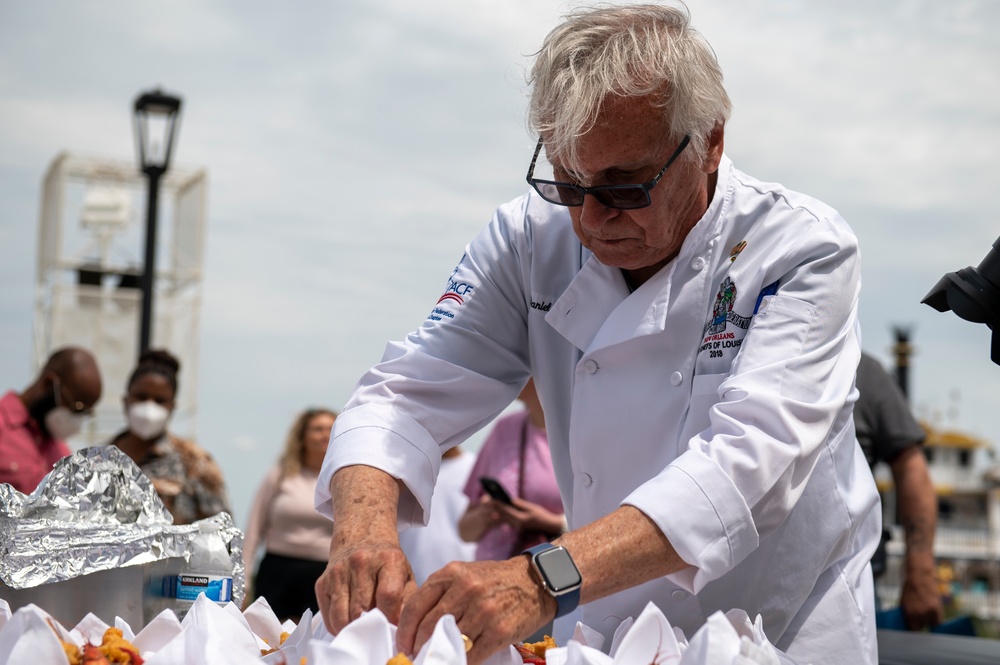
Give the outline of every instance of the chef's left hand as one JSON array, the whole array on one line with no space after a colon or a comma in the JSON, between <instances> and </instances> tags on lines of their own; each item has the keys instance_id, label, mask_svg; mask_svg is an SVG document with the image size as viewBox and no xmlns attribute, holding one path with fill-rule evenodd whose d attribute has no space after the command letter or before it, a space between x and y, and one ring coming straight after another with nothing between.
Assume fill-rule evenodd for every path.
<instances>
[{"instance_id":1,"label":"chef's left hand","mask_svg":"<svg viewBox=\"0 0 1000 665\"><path fill-rule=\"evenodd\" d=\"M431 635L439 619L446 614L453 614L461 632L473 641L473 649L467 654L470 665L476 665L497 651L530 635L556 615L556 601L544 591L531 572L528 557L518 556L506 561L453 562L433 574L404 605L397 630L397 649L414 656Z\"/></svg>"}]
</instances>

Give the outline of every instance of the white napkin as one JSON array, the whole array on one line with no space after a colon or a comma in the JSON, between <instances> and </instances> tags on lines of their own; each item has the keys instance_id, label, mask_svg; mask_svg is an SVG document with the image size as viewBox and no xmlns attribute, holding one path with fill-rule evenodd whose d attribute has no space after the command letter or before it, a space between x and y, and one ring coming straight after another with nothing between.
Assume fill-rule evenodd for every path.
<instances>
[{"instance_id":1,"label":"white napkin","mask_svg":"<svg viewBox=\"0 0 1000 665\"><path fill-rule=\"evenodd\" d=\"M766 637L760 615L752 623L745 611L736 609L725 613L715 612L688 642L680 630L671 626L657 606L650 602L634 622L630 617L623 621L613 638L611 655L607 656L575 638L564 647L547 650L546 665L630 665L652 663L659 665L796 665L794 661L773 646ZM585 634L589 628L580 623L577 633Z\"/></svg>"},{"instance_id":2,"label":"white napkin","mask_svg":"<svg viewBox=\"0 0 1000 665\"><path fill-rule=\"evenodd\" d=\"M612 637L612 641L609 653L612 657L616 654L620 646L622 640L632 626L634 621L630 615L622 621L616 629Z\"/></svg>"},{"instance_id":3,"label":"white napkin","mask_svg":"<svg viewBox=\"0 0 1000 665\"><path fill-rule=\"evenodd\" d=\"M251 630L260 641L259 647L264 650L280 646L280 636L282 632L292 632L291 630L285 631L267 601L264 597L259 597L242 613Z\"/></svg>"},{"instance_id":4,"label":"white napkin","mask_svg":"<svg viewBox=\"0 0 1000 665\"><path fill-rule=\"evenodd\" d=\"M122 638L134 644L135 635L129 623L120 617L115 617L115 627L122 631Z\"/></svg>"},{"instance_id":5,"label":"white napkin","mask_svg":"<svg viewBox=\"0 0 1000 665\"><path fill-rule=\"evenodd\" d=\"M705 623L690 640L681 662L685 665L730 665L740 652L740 637L733 626L722 612L718 611L712 614Z\"/></svg>"},{"instance_id":6,"label":"white napkin","mask_svg":"<svg viewBox=\"0 0 1000 665\"><path fill-rule=\"evenodd\" d=\"M177 637L183 630L180 622L172 610L165 609L144 627L131 642L139 651L145 660L148 654L155 654Z\"/></svg>"},{"instance_id":7,"label":"white napkin","mask_svg":"<svg viewBox=\"0 0 1000 665\"><path fill-rule=\"evenodd\" d=\"M546 651L546 665L613 665L616 661L610 656L595 648L586 646L576 641L571 641L564 647L553 648Z\"/></svg>"},{"instance_id":8,"label":"white napkin","mask_svg":"<svg viewBox=\"0 0 1000 665\"><path fill-rule=\"evenodd\" d=\"M21 608L8 619L0 630L0 665L20 665L24 663L53 664L66 663L66 656L58 637L49 624L51 617L37 606L30 604Z\"/></svg>"},{"instance_id":9,"label":"white napkin","mask_svg":"<svg viewBox=\"0 0 1000 665\"><path fill-rule=\"evenodd\" d=\"M260 659L260 649L256 638L251 631L241 612L233 606L234 610L223 608L202 594L194 602L181 623L183 629L181 637L195 626L213 636L213 642L220 639L225 641L227 656ZM189 635L185 640L191 640ZM212 661L207 659L206 664Z\"/></svg>"},{"instance_id":10,"label":"white napkin","mask_svg":"<svg viewBox=\"0 0 1000 665\"><path fill-rule=\"evenodd\" d=\"M364 614L349 624L330 641L310 640L308 644L308 656L310 665L383 665L396 654L395 645L396 627L392 626L381 611L375 609ZM289 649L296 649L298 645L290 644L293 638L289 637L285 645L278 653L284 653ZM297 655L291 654L288 660L294 664ZM304 616L299 628L308 623Z\"/></svg>"},{"instance_id":11,"label":"white napkin","mask_svg":"<svg viewBox=\"0 0 1000 665\"><path fill-rule=\"evenodd\" d=\"M314 617L311 610L307 608L297 625L287 621L281 625L282 632L289 632L289 637L280 645L279 650L263 657L262 662L274 665L283 665L287 663L296 663L303 657L308 657L311 652L310 641L330 642L333 638L326 630L319 615Z\"/></svg>"},{"instance_id":12,"label":"white napkin","mask_svg":"<svg viewBox=\"0 0 1000 665\"><path fill-rule=\"evenodd\" d=\"M603 634L578 621L571 639L583 645L588 646L600 650L603 646L605 639ZM631 625L631 618L629 622Z\"/></svg>"},{"instance_id":13,"label":"white napkin","mask_svg":"<svg viewBox=\"0 0 1000 665\"><path fill-rule=\"evenodd\" d=\"M216 623L214 629L196 622L186 626L182 632L154 655L144 661L146 665L253 665L259 661L259 650L256 656L234 649L231 640L232 635L225 632L215 632L222 624Z\"/></svg>"},{"instance_id":14,"label":"white napkin","mask_svg":"<svg viewBox=\"0 0 1000 665\"><path fill-rule=\"evenodd\" d=\"M110 626L92 613L88 613L70 632L74 637L78 637L77 643L82 644L89 643L94 645L98 645L102 644L104 635L106 631Z\"/></svg>"},{"instance_id":15,"label":"white napkin","mask_svg":"<svg viewBox=\"0 0 1000 665\"><path fill-rule=\"evenodd\" d=\"M484 661L483 665L522 665L523 661L521 657L512 644L508 649L499 651L491 655Z\"/></svg>"},{"instance_id":16,"label":"white napkin","mask_svg":"<svg viewBox=\"0 0 1000 665\"><path fill-rule=\"evenodd\" d=\"M453 616L446 615L439 619L429 640L422 646L414 660L414 665L466 665L467 661L462 635Z\"/></svg>"},{"instance_id":17,"label":"white napkin","mask_svg":"<svg viewBox=\"0 0 1000 665\"><path fill-rule=\"evenodd\" d=\"M621 640L613 657L616 664L635 663L644 663L671 664L681 662L681 649L670 624L656 605L650 602Z\"/></svg>"}]
</instances>

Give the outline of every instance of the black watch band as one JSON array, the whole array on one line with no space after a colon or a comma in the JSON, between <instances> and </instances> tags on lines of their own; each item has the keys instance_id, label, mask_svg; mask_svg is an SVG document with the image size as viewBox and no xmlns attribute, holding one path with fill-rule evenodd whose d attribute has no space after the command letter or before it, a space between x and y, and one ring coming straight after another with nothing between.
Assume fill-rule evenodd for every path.
<instances>
[{"instance_id":1,"label":"black watch band","mask_svg":"<svg viewBox=\"0 0 1000 665\"><path fill-rule=\"evenodd\" d=\"M522 553L528 555L532 566L544 590L550 594L557 602L556 618L569 614L579 605L582 580L580 573L568 551L563 547L546 542L526 550Z\"/></svg>"}]
</instances>

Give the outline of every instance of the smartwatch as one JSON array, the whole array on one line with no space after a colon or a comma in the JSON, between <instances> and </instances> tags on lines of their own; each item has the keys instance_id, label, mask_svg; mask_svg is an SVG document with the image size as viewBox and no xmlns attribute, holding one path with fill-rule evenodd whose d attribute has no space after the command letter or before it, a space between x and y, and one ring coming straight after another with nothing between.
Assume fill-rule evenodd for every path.
<instances>
[{"instance_id":1,"label":"smartwatch","mask_svg":"<svg viewBox=\"0 0 1000 665\"><path fill-rule=\"evenodd\" d=\"M557 618L572 612L579 604L582 581L581 575L569 552L563 547L546 542L526 550L522 553L528 555L532 566L543 587L557 602Z\"/></svg>"}]
</instances>

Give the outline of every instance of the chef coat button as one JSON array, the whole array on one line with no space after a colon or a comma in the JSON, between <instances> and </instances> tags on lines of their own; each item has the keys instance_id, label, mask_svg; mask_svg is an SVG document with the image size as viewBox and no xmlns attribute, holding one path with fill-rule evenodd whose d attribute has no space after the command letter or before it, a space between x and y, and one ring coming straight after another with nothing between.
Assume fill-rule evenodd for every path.
<instances>
[{"instance_id":1,"label":"chef coat button","mask_svg":"<svg viewBox=\"0 0 1000 665\"><path fill-rule=\"evenodd\" d=\"M588 487L593 484L593 478L589 474L585 473L580 473L580 479L583 486Z\"/></svg>"},{"instance_id":2,"label":"chef coat button","mask_svg":"<svg viewBox=\"0 0 1000 665\"><path fill-rule=\"evenodd\" d=\"M589 374L593 374L598 371L599 367L598 363L592 359L588 359L584 364L585 371Z\"/></svg>"},{"instance_id":3,"label":"chef coat button","mask_svg":"<svg viewBox=\"0 0 1000 665\"><path fill-rule=\"evenodd\" d=\"M675 589L671 594L672 598L679 601L685 599L688 594L684 591L680 589Z\"/></svg>"},{"instance_id":4,"label":"chef coat button","mask_svg":"<svg viewBox=\"0 0 1000 665\"><path fill-rule=\"evenodd\" d=\"M683 380L683 375L678 371L674 371L669 378L671 385L677 386L681 384Z\"/></svg>"},{"instance_id":5,"label":"chef coat button","mask_svg":"<svg viewBox=\"0 0 1000 665\"><path fill-rule=\"evenodd\" d=\"M700 271L705 265L705 259L701 257L697 257L691 261L691 268L695 271Z\"/></svg>"}]
</instances>

